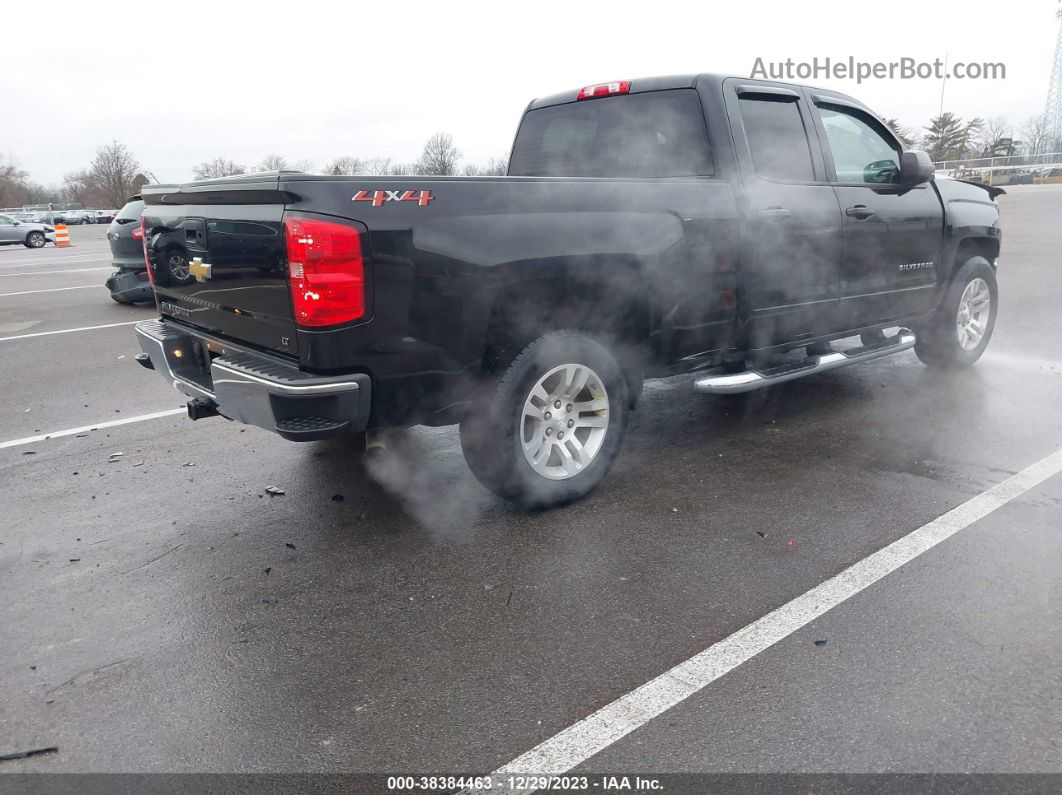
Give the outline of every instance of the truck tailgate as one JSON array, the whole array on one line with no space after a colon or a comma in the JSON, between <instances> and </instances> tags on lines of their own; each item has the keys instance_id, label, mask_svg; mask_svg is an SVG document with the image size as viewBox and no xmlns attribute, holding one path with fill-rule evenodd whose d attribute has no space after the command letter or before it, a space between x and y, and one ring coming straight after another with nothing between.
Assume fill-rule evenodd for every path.
<instances>
[{"instance_id":1,"label":"truck tailgate","mask_svg":"<svg viewBox=\"0 0 1062 795\"><path fill-rule=\"evenodd\" d=\"M154 284L161 315L212 333L286 356L298 357L296 330L289 287L283 226L285 194L277 189L277 176L253 177L182 186L154 186L144 188L144 229L152 266Z\"/></svg>"}]
</instances>

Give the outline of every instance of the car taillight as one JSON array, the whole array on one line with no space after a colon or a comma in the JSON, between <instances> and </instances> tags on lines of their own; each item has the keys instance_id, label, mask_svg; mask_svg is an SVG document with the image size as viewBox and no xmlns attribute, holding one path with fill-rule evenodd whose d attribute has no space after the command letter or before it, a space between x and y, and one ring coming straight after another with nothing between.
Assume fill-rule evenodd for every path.
<instances>
[{"instance_id":1,"label":"car taillight","mask_svg":"<svg viewBox=\"0 0 1062 795\"><path fill-rule=\"evenodd\" d=\"M138 227L133 230L132 236L137 239L141 240L145 264L149 282L153 287L154 283L154 276L148 249L149 243L148 235L146 233L146 220L142 215Z\"/></svg>"},{"instance_id":2,"label":"car taillight","mask_svg":"<svg viewBox=\"0 0 1062 795\"><path fill-rule=\"evenodd\" d=\"M617 94L625 94L629 93L630 87L630 81L615 81L606 83L587 86L583 87L578 93L577 100L583 100L592 98Z\"/></svg>"},{"instance_id":3,"label":"car taillight","mask_svg":"<svg viewBox=\"0 0 1062 795\"><path fill-rule=\"evenodd\" d=\"M284 219L290 287L296 323L302 326L327 326L353 321L365 314L364 264L359 230L345 224L313 218L290 216Z\"/></svg>"}]
</instances>

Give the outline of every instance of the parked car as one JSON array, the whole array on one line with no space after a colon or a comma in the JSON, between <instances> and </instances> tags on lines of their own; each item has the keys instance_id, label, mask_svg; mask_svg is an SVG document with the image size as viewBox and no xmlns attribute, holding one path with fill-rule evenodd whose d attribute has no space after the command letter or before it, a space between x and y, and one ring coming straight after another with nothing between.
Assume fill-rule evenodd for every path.
<instances>
[{"instance_id":1,"label":"parked car","mask_svg":"<svg viewBox=\"0 0 1062 795\"><path fill-rule=\"evenodd\" d=\"M66 226L80 225L84 222L84 218L80 211L74 210L57 210L53 212L54 223L68 225Z\"/></svg>"},{"instance_id":2,"label":"parked car","mask_svg":"<svg viewBox=\"0 0 1062 795\"><path fill-rule=\"evenodd\" d=\"M102 224L109 224L117 217L118 211L114 210L95 210L95 223Z\"/></svg>"},{"instance_id":3,"label":"parked car","mask_svg":"<svg viewBox=\"0 0 1062 795\"><path fill-rule=\"evenodd\" d=\"M996 263L1001 237L996 188L940 179L925 152L911 151L864 104L836 92L740 77L689 75L599 84L532 101L519 124L507 177L332 177L283 172L143 189L145 241L161 318L137 324L142 362L188 396L191 419L218 414L300 441L417 424L459 424L462 448L472 473L491 491L529 507L555 506L584 495L602 480L616 457L645 378L693 372L692 390L727 396L913 349L925 364L943 368L973 365L989 343L997 314ZM163 263L174 251L184 255L191 279L179 279Z\"/></svg>"},{"instance_id":4,"label":"parked car","mask_svg":"<svg viewBox=\"0 0 1062 795\"><path fill-rule=\"evenodd\" d=\"M129 200L111 223L106 236L112 253L112 264L116 270L105 282L113 300L119 303L131 303L154 300L145 263L142 241L143 237L140 219L144 203L139 195Z\"/></svg>"},{"instance_id":5,"label":"parked car","mask_svg":"<svg viewBox=\"0 0 1062 795\"><path fill-rule=\"evenodd\" d=\"M1042 184L1051 184L1062 183L1062 168L1058 167L1049 167L1041 170L1039 174L1039 182Z\"/></svg>"},{"instance_id":6,"label":"parked car","mask_svg":"<svg viewBox=\"0 0 1062 795\"><path fill-rule=\"evenodd\" d=\"M29 248L41 248L48 242L55 243L54 228L48 225L18 220L7 215L0 215L0 245L16 244L20 243Z\"/></svg>"}]
</instances>

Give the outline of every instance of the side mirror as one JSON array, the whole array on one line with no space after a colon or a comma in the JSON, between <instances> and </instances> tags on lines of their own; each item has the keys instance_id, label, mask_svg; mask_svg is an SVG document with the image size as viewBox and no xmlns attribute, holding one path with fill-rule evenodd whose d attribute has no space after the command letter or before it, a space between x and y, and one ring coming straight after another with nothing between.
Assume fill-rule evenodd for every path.
<instances>
[{"instance_id":1,"label":"side mirror","mask_svg":"<svg viewBox=\"0 0 1062 795\"><path fill-rule=\"evenodd\" d=\"M917 150L902 151L900 167L900 177L903 184L909 186L919 185L934 180L935 172L932 161L926 152Z\"/></svg>"}]
</instances>

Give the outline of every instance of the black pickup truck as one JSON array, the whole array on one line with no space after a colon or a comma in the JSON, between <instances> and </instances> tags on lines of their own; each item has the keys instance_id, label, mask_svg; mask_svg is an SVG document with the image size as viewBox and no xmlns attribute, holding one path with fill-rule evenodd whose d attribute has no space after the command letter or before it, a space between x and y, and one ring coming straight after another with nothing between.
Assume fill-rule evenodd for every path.
<instances>
[{"instance_id":1,"label":"black pickup truck","mask_svg":"<svg viewBox=\"0 0 1062 795\"><path fill-rule=\"evenodd\" d=\"M392 427L460 423L463 451L473 473L489 490L530 507L557 505L585 494L601 481L615 458L645 378L695 372L693 390L719 394L737 393L910 349L928 366L972 365L989 343L997 311L996 263L1001 237L996 190L946 179L936 181L927 155L909 150L861 103L832 91L733 77L690 75L604 83L532 101L522 117L505 177L333 177L281 172L143 189L144 247L161 317L137 325L142 361L187 394L192 419L218 414L302 441L347 434L356 440ZM167 268L171 260L189 263L177 273Z\"/></svg>"}]
</instances>

